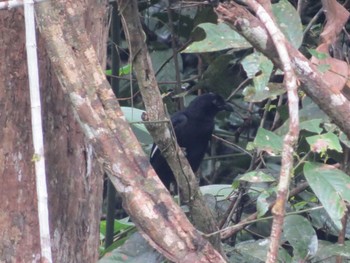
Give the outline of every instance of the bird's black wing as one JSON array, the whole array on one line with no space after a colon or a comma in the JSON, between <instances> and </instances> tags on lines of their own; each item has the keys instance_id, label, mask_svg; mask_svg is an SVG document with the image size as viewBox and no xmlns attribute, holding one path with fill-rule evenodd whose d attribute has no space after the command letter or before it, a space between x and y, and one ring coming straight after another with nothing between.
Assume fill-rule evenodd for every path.
<instances>
[{"instance_id":1,"label":"bird's black wing","mask_svg":"<svg viewBox=\"0 0 350 263\"><path fill-rule=\"evenodd\" d=\"M189 119L187 115L186 111L182 111L175 113L171 118L172 128L174 132L178 143L180 147L184 146L182 144L183 139L188 131L186 127L188 126Z\"/></svg>"},{"instance_id":2,"label":"bird's black wing","mask_svg":"<svg viewBox=\"0 0 350 263\"><path fill-rule=\"evenodd\" d=\"M177 134L181 133L183 128L184 128L188 121L187 115L182 112L176 112L171 118L172 127L171 128L175 133L176 138L177 136ZM157 144L153 144L150 156L151 161L152 163L152 160L155 156L158 150L159 153L159 148L155 145Z\"/></svg>"},{"instance_id":3,"label":"bird's black wing","mask_svg":"<svg viewBox=\"0 0 350 263\"><path fill-rule=\"evenodd\" d=\"M214 128L214 119L217 113L228 108L226 101L219 95L211 93L207 93L197 97L189 104L187 108L182 111L176 113L171 117L172 126L174 132L179 146L185 150L185 154L194 172L197 171L204 156ZM156 145L153 145L150 161L153 167L165 186L169 189L170 184L175 181L173 173Z\"/></svg>"},{"instance_id":4,"label":"bird's black wing","mask_svg":"<svg viewBox=\"0 0 350 263\"><path fill-rule=\"evenodd\" d=\"M165 186L169 189L171 183L175 182L175 178L170 168L165 159L162 155L157 145L153 144L150 157L150 161L154 169L158 175ZM184 128L188 121L188 119L185 113L181 111L174 114L171 118L172 128L175 133L176 137L180 136L181 138Z\"/></svg>"}]
</instances>

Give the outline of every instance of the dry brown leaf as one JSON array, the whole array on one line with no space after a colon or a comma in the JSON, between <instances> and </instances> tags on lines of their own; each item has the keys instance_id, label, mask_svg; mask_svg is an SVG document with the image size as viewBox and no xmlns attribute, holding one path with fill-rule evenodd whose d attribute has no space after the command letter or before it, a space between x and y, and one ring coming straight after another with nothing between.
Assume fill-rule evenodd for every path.
<instances>
[{"instance_id":1,"label":"dry brown leaf","mask_svg":"<svg viewBox=\"0 0 350 263\"><path fill-rule=\"evenodd\" d=\"M322 0L322 3L323 7L326 17L327 22L323 31L321 34L321 42L323 43L327 43L328 45L333 44L336 40L337 36L338 36L349 17L349 12L340 4L335 0Z\"/></svg>"},{"instance_id":2,"label":"dry brown leaf","mask_svg":"<svg viewBox=\"0 0 350 263\"><path fill-rule=\"evenodd\" d=\"M314 57L312 57L311 62L319 66L324 65L328 65L329 69L322 73L321 71L320 73L322 76L324 81L327 83L334 93L338 93L341 92L347 81L349 72L348 65L345 61L340 60L330 57L328 49L328 45L325 43L323 44L322 44L316 49L318 52L325 53L329 56L328 57L324 59L318 59Z\"/></svg>"},{"instance_id":3,"label":"dry brown leaf","mask_svg":"<svg viewBox=\"0 0 350 263\"><path fill-rule=\"evenodd\" d=\"M327 21L323 31L321 34L321 43L316 50L323 53L327 54L329 56L325 59L319 59L312 57L311 61L315 64L319 66L325 65L329 67L329 69L321 74L325 82L330 86L331 90L335 93L341 92L345 85L348 79L349 73L349 69L348 64L344 61L331 57L329 53L330 46L336 43L338 36L348 19L350 14L341 4L334 0L322 0L322 2Z\"/></svg>"}]
</instances>

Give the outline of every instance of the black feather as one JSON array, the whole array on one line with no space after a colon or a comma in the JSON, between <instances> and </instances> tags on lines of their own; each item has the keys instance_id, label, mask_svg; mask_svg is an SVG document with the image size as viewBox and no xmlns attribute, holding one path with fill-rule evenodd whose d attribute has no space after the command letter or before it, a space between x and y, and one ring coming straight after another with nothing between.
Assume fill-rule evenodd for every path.
<instances>
[{"instance_id":1,"label":"black feather","mask_svg":"<svg viewBox=\"0 0 350 263\"><path fill-rule=\"evenodd\" d=\"M217 113L223 110L232 110L231 106L219 95L211 93L208 93L197 97L189 104L187 108L172 115L171 120L176 137L179 146L185 150L185 154L193 171L197 171L204 156L214 128L214 119ZM173 174L165 159L156 145L153 145L150 158L150 161L153 167L165 186L169 189L171 183L175 183L175 179Z\"/></svg>"}]
</instances>

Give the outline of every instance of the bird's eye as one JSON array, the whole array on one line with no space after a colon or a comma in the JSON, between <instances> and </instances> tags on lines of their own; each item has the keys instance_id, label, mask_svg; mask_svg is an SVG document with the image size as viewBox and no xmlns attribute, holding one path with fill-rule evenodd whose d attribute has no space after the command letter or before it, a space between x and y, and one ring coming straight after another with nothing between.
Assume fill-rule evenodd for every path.
<instances>
[{"instance_id":1,"label":"bird's eye","mask_svg":"<svg viewBox=\"0 0 350 263\"><path fill-rule=\"evenodd\" d=\"M219 106L220 106L224 104L224 102L219 99L214 99L212 103L214 104L212 105Z\"/></svg>"}]
</instances>

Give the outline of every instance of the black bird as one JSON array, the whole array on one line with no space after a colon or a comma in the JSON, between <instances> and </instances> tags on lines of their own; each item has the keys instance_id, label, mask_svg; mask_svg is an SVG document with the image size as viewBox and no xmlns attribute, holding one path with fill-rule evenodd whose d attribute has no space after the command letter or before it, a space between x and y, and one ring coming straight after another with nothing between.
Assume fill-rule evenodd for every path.
<instances>
[{"instance_id":1,"label":"black bird","mask_svg":"<svg viewBox=\"0 0 350 263\"><path fill-rule=\"evenodd\" d=\"M184 149L186 156L193 171L196 172L198 169L207 149L210 138L214 129L214 119L217 113L223 110L232 111L232 107L219 95L212 93L206 93L206 94L196 97L184 110L174 113L171 118L173 128L179 146ZM154 144L152 148L150 159L151 164L165 186L169 189L171 184L172 183L176 183L175 178L169 166L156 145Z\"/></svg>"}]
</instances>

